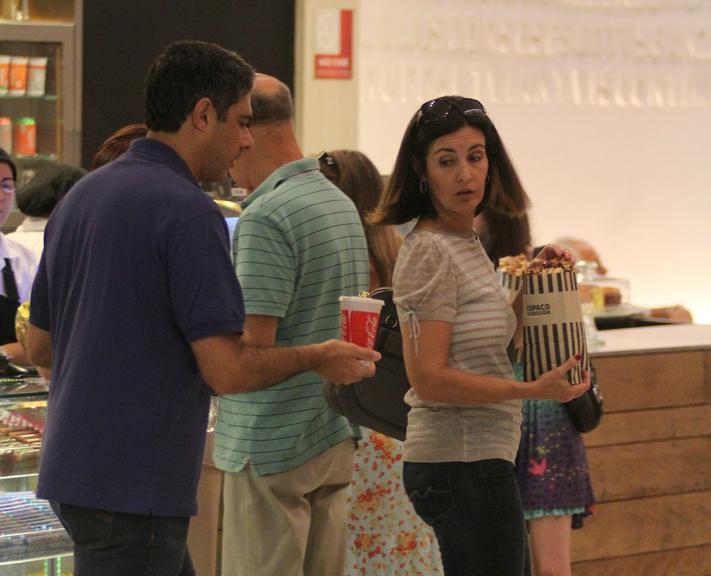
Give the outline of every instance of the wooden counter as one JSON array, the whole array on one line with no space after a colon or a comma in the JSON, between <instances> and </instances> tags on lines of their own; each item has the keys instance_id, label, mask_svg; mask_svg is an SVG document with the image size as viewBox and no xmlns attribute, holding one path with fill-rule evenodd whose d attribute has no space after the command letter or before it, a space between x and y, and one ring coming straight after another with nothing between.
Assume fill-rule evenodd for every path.
<instances>
[{"instance_id":1,"label":"wooden counter","mask_svg":"<svg viewBox=\"0 0 711 576\"><path fill-rule=\"evenodd\" d=\"M711 326L679 325L602 331L604 343L592 356L605 402L605 415L599 428L584 436L597 503L595 516L587 519L584 528L573 532L572 543L573 572L574 576L691 576L711 574Z\"/></svg>"}]
</instances>

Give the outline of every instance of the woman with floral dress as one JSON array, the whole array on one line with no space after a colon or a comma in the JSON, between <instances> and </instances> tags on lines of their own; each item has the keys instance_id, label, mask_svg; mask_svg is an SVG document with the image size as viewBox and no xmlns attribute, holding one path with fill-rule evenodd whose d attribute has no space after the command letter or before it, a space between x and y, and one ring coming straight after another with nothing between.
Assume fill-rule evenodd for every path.
<instances>
[{"instance_id":1,"label":"woman with floral dress","mask_svg":"<svg viewBox=\"0 0 711 576\"><path fill-rule=\"evenodd\" d=\"M346 559L346 576L440 576L442 571L439 549L432 529L417 516L402 486L402 442L361 426L362 436L355 455L354 474L347 518L348 544ZM391 284L394 265L402 238L392 226L371 226L364 222L366 214L375 207L383 188L382 178L373 164L363 153L349 150L337 150L319 155L322 172L353 200L363 220L369 248L370 268L370 290Z\"/></svg>"}]
</instances>

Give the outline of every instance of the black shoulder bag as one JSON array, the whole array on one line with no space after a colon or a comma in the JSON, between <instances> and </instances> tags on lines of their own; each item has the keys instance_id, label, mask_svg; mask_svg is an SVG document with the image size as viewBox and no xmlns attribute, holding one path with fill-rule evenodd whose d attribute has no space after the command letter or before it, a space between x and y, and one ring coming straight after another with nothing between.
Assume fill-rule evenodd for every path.
<instances>
[{"instance_id":1,"label":"black shoulder bag","mask_svg":"<svg viewBox=\"0 0 711 576\"><path fill-rule=\"evenodd\" d=\"M591 431L596 428L602 419L603 411L603 399L598 386L595 371L591 364L590 368L591 386L586 392L577 398L564 404L567 410L569 416L574 426L579 432L584 433Z\"/></svg>"},{"instance_id":2,"label":"black shoulder bag","mask_svg":"<svg viewBox=\"0 0 711 576\"><path fill-rule=\"evenodd\" d=\"M374 347L383 357L377 362L375 375L351 385L339 385L329 382L324 383L323 393L330 407L338 413L347 417L352 423L361 425L399 440L404 440L405 436L409 407L404 400L404 396L410 387L405 371L399 322L391 288L382 288L372 292L370 296L384 301L380 316L377 336Z\"/></svg>"}]
</instances>

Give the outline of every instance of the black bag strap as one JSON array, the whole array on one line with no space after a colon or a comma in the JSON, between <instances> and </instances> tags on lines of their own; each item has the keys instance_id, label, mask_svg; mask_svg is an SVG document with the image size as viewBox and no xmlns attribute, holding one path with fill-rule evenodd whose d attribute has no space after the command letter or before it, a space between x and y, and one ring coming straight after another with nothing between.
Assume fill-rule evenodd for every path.
<instances>
[{"instance_id":1,"label":"black bag strap","mask_svg":"<svg viewBox=\"0 0 711 576\"><path fill-rule=\"evenodd\" d=\"M384 303L380 316L380 325L389 329L399 331L399 321L397 313L397 309L393 300L393 291L391 287L383 287L375 290L369 294L369 298L381 299Z\"/></svg>"}]
</instances>

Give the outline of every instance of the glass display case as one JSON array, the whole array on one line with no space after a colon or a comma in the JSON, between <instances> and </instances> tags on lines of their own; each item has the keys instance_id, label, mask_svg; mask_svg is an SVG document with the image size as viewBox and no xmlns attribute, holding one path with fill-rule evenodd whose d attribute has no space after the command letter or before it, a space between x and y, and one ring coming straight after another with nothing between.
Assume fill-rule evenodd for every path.
<instances>
[{"instance_id":1,"label":"glass display case","mask_svg":"<svg viewBox=\"0 0 711 576\"><path fill-rule=\"evenodd\" d=\"M34 495L42 434L44 429L47 389L46 381L39 378L22 379L0 378L0 573L4 576L68 576L73 573L72 542L46 501L36 499Z\"/></svg>"},{"instance_id":2,"label":"glass display case","mask_svg":"<svg viewBox=\"0 0 711 576\"><path fill-rule=\"evenodd\" d=\"M642 308L630 304L630 284L627 279L615 278L605 275L598 275L597 264L593 262L579 261L576 265L577 276L581 302L584 313L586 310L595 317L614 317L625 316L645 312Z\"/></svg>"},{"instance_id":3,"label":"glass display case","mask_svg":"<svg viewBox=\"0 0 711 576\"><path fill-rule=\"evenodd\" d=\"M77 35L73 21L36 19L0 19L0 145L16 157L20 172L18 178L20 186L46 163L59 161L79 165L79 82L76 63L77 53ZM25 6L26 13L19 12L20 16L31 15L33 6L37 15L52 15L51 11L40 11L35 2L13 2L16 11L8 13L17 17L17 6ZM58 13L66 15L66 8ZM1 13L8 17L6 8Z\"/></svg>"}]
</instances>

